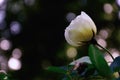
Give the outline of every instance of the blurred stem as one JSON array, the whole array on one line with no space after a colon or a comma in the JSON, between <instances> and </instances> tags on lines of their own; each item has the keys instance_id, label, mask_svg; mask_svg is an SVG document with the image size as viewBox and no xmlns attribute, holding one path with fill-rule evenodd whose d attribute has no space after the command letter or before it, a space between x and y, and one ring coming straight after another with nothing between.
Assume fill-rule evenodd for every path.
<instances>
[{"instance_id":1,"label":"blurred stem","mask_svg":"<svg viewBox=\"0 0 120 80\"><path fill-rule=\"evenodd\" d=\"M97 43L97 45L103 49L110 55L114 62L114 57L112 55L109 51L110 50L108 50L100 45L100 44Z\"/></svg>"}]
</instances>

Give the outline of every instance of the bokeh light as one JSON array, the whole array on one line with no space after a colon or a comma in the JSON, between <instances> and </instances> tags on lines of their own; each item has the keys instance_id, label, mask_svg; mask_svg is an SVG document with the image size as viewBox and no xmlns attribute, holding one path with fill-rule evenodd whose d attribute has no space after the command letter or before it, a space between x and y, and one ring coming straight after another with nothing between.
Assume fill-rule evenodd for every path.
<instances>
[{"instance_id":1,"label":"bokeh light","mask_svg":"<svg viewBox=\"0 0 120 80\"><path fill-rule=\"evenodd\" d=\"M3 3L6 1L4 0L0 0L0 6L4 4Z\"/></svg>"},{"instance_id":2,"label":"bokeh light","mask_svg":"<svg viewBox=\"0 0 120 80\"><path fill-rule=\"evenodd\" d=\"M16 3L12 3L9 7L9 9L10 9L12 13L16 14L16 13L20 12L20 11L22 7L22 6L21 2L14 2Z\"/></svg>"},{"instance_id":3,"label":"bokeh light","mask_svg":"<svg viewBox=\"0 0 120 80\"><path fill-rule=\"evenodd\" d=\"M0 10L0 23L2 23L5 18L6 14L7 13L3 10Z\"/></svg>"},{"instance_id":4,"label":"bokeh light","mask_svg":"<svg viewBox=\"0 0 120 80\"><path fill-rule=\"evenodd\" d=\"M71 22L76 16L76 14L71 12L69 12L68 14L67 12L66 18L68 22Z\"/></svg>"},{"instance_id":5,"label":"bokeh light","mask_svg":"<svg viewBox=\"0 0 120 80\"><path fill-rule=\"evenodd\" d=\"M3 50L9 50L11 48L11 44L9 40L5 39L3 39L0 43L0 48Z\"/></svg>"},{"instance_id":6,"label":"bokeh light","mask_svg":"<svg viewBox=\"0 0 120 80\"><path fill-rule=\"evenodd\" d=\"M101 38L106 39L110 36L109 35L108 30L104 29L103 29L101 30L100 30L99 34Z\"/></svg>"},{"instance_id":7,"label":"bokeh light","mask_svg":"<svg viewBox=\"0 0 120 80\"><path fill-rule=\"evenodd\" d=\"M117 49L113 48L111 49L110 50L110 51L115 59L117 57L120 55L120 53Z\"/></svg>"},{"instance_id":8,"label":"bokeh light","mask_svg":"<svg viewBox=\"0 0 120 80\"><path fill-rule=\"evenodd\" d=\"M20 60L15 58L11 57L8 62L8 67L12 70L20 70L22 65L21 64Z\"/></svg>"},{"instance_id":9,"label":"bokeh light","mask_svg":"<svg viewBox=\"0 0 120 80\"><path fill-rule=\"evenodd\" d=\"M0 54L0 69L3 70L7 71L8 70L7 63L7 58L4 54ZM0 53L1 53L1 52L0 51Z\"/></svg>"},{"instance_id":10,"label":"bokeh light","mask_svg":"<svg viewBox=\"0 0 120 80\"><path fill-rule=\"evenodd\" d=\"M0 24L0 30L4 30L6 27L6 22L4 21L3 20Z\"/></svg>"},{"instance_id":11,"label":"bokeh light","mask_svg":"<svg viewBox=\"0 0 120 80\"><path fill-rule=\"evenodd\" d=\"M113 48L109 50L114 58L118 57L119 55L120 57L120 52L116 49ZM111 62L113 62L113 60L109 54L107 52L105 55L105 59L108 63L110 66Z\"/></svg>"},{"instance_id":12,"label":"bokeh light","mask_svg":"<svg viewBox=\"0 0 120 80\"><path fill-rule=\"evenodd\" d=\"M116 0L117 3L120 7L120 0Z\"/></svg>"},{"instance_id":13,"label":"bokeh light","mask_svg":"<svg viewBox=\"0 0 120 80\"><path fill-rule=\"evenodd\" d=\"M104 9L105 13L110 14L112 13L113 9L112 5L108 3L107 3L105 4L104 5Z\"/></svg>"},{"instance_id":14,"label":"bokeh light","mask_svg":"<svg viewBox=\"0 0 120 80\"><path fill-rule=\"evenodd\" d=\"M109 66L113 61L113 60L110 55L109 56L106 52L105 59L107 62Z\"/></svg>"},{"instance_id":15,"label":"bokeh light","mask_svg":"<svg viewBox=\"0 0 120 80\"><path fill-rule=\"evenodd\" d=\"M78 51L81 51L79 55L77 51L77 48L72 47L65 44L64 43L65 39L63 38L64 36L64 32L65 26L67 27L70 22L78 15L79 15L81 11L85 11L93 20L97 26L98 33L97 36L96 41L102 46L109 49L113 56L115 57L119 55L120 53L119 54L120 46L119 48L120 40L120 31L118 27L119 27L120 14L120 0L111 1L101 0L96 1L80 0L75 0L71 1L71 0L58 1L42 0L44 1L38 0L0 0L0 54L0 69L4 70L14 78L12 79L18 80L16 79L24 80L28 79L29 80L52 80L56 80L61 79L56 74L56 76L52 74L54 74L53 72L50 76L48 71L42 70L49 66L53 66L58 65L62 66L66 63L71 63L68 61L72 61L72 59L80 58L84 55L86 55L87 51L88 45L82 46L84 47L79 47ZM109 55L106 53L107 60L111 59ZM63 1L64 3L64 9L63 6ZM16 71L16 70L20 70L21 71ZM63 13L61 16L61 12ZM50 29L47 27L51 27ZM41 29L38 28L41 27ZM33 27L36 26L35 28ZM20 68L22 67L23 69ZM33 74L28 74L31 73Z\"/></svg>"},{"instance_id":16,"label":"bokeh light","mask_svg":"<svg viewBox=\"0 0 120 80\"><path fill-rule=\"evenodd\" d=\"M29 6L31 6L35 4L35 0L24 0L25 4Z\"/></svg>"},{"instance_id":17,"label":"bokeh light","mask_svg":"<svg viewBox=\"0 0 120 80\"><path fill-rule=\"evenodd\" d=\"M73 58L77 56L77 52L76 48L72 47L69 47L67 50L66 54L68 58Z\"/></svg>"},{"instance_id":18,"label":"bokeh light","mask_svg":"<svg viewBox=\"0 0 120 80\"><path fill-rule=\"evenodd\" d=\"M105 40L101 38L99 39L97 39L97 43L101 45L102 47L106 48L107 46L107 44ZM103 48L98 47L101 49Z\"/></svg>"},{"instance_id":19,"label":"bokeh light","mask_svg":"<svg viewBox=\"0 0 120 80\"><path fill-rule=\"evenodd\" d=\"M7 0L0 0L1 1L0 4L0 9L2 10L6 10L7 2Z\"/></svg>"},{"instance_id":20,"label":"bokeh light","mask_svg":"<svg viewBox=\"0 0 120 80\"><path fill-rule=\"evenodd\" d=\"M0 70L0 74L1 73L7 74L5 70Z\"/></svg>"},{"instance_id":21,"label":"bokeh light","mask_svg":"<svg viewBox=\"0 0 120 80\"><path fill-rule=\"evenodd\" d=\"M19 48L15 48L12 52L12 55L13 57L18 59L21 58L22 54L22 52Z\"/></svg>"},{"instance_id":22,"label":"bokeh light","mask_svg":"<svg viewBox=\"0 0 120 80\"><path fill-rule=\"evenodd\" d=\"M118 19L120 19L120 10L118 13Z\"/></svg>"},{"instance_id":23,"label":"bokeh light","mask_svg":"<svg viewBox=\"0 0 120 80\"><path fill-rule=\"evenodd\" d=\"M15 21L14 21L12 22L11 22L10 26L10 30L13 35L15 35L19 34L21 30L21 26L19 22Z\"/></svg>"}]
</instances>

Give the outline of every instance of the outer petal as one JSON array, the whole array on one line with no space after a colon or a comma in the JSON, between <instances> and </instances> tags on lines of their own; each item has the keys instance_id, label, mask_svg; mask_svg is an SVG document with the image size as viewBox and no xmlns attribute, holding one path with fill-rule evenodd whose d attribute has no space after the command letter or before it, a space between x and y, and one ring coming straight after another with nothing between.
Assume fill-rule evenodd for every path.
<instances>
[{"instance_id":1,"label":"outer petal","mask_svg":"<svg viewBox=\"0 0 120 80\"><path fill-rule=\"evenodd\" d=\"M65 30L65 38L68 43L73 46L79 46L79 44L76 44L75 41L73 41L70 37L70 33L69 32L70 30L68 26Z\"/></svg>"},{"instance_id":2,"label":"outer petal","mask_svg":"<svg viewBox=\"0 0 120 80\"><path fill-rule=\"evenodd\" d=\"M96 35L97 31L96 26L92 19L84 12L82 10L81 15L81 16L84 20L88 21L88 22L90 26Z\"/></svg>"}]
</instances>

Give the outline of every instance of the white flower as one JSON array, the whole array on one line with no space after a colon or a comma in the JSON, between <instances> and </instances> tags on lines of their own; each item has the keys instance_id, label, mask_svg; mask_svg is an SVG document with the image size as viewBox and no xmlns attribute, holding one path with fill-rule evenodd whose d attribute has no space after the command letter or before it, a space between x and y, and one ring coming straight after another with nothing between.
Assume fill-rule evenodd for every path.
<instances>
[{"instance_id":1,"label":"white flower","mask_svg":"<svg viewBox=\"0 0 120 80\"><path fill-rule=\"evenodd\" d=\"M93 21L86 13L82 11L81 13L82 14L78 16L73 20L72 20L70 24L65 30L65 38L68 43L73 46L80 46L91 40L96 34L97 30L95 25Z\"/></svg>"}]
</instances>

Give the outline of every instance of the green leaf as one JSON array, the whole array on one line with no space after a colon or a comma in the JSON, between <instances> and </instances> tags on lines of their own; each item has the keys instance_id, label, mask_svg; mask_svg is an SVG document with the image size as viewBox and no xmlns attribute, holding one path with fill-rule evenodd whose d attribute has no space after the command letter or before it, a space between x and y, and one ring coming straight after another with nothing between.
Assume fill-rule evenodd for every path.
<instances>
[{"instance_id":1,"label":"green leaf","mask_svg":"<svg viewBox=\"0 0 120 80\"><path fill-rule=\"evenodd\" d=\"M104 58L102 54L103 54L96 46L92 45L90 45L89 48L89 56L91 61L97 70L99 74L105 77L110 77L108 78L112 77L112 72L110 68Z\"/></svg>"},{"instance_id":2,"label":"green leaf","mask_svg":"<svg viewBox=\"0 0 120 80\"><path fill-rule=\"evenodd\" d=\"M60 68L60 67L51 66L46 69L46 70L59 73L66 74L68 72L65 70Z\"/></svg>"}]
</instances>

